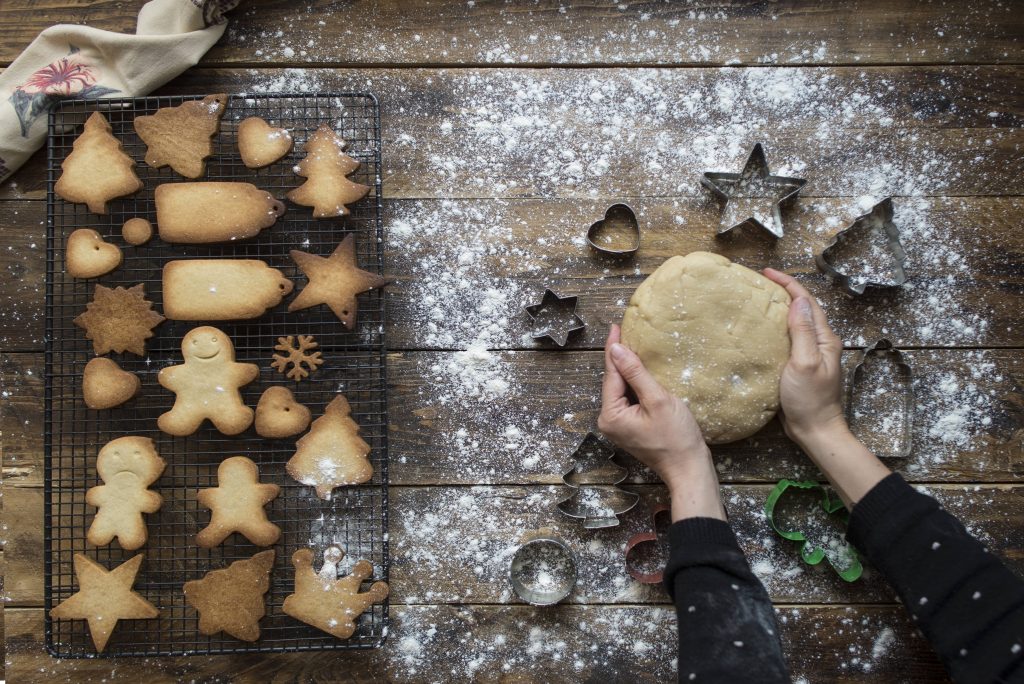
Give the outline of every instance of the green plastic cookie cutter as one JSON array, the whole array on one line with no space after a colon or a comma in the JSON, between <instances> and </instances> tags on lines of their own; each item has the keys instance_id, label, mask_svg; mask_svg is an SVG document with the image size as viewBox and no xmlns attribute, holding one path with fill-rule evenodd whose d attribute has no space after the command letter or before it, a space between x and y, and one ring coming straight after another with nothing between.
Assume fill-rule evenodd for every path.
<instances>
[{"instance_id":1,"label":"green plastic cookie cutter","mask_svg":"<svg viewBox=\"0 0 1024 684\"><path fill-rule=\"evenodd\" d=\"M818 565L823 559L828 561L829 566L845 581L852 582L860 578L863 572L863 567L858 553L853 547L849 547L851 564L844 568L838 567L820 546L811 546L803 532L784 530L777 526L773 516L777 502L790 487L807 490L818 489L821 493L820 506L827 515L837 514L845 525L848 521L848 513L840 500L829 495L829 491L818 482L810 481L799 482L783 479L773 488L765 502L764 511L770 525L777 534L786 539L800 543L800 555L803 561L809 565Z\"/></svg>"}]
</instances>

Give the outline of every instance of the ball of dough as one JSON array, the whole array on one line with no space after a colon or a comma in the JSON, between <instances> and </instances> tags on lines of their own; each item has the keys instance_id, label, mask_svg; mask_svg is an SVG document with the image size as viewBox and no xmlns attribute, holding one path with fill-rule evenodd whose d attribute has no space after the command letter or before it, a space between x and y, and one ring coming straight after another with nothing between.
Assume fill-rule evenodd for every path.
<instances>
[{"instance_id":1,"label":"ball of dough","mask_svg":"<svg viewBox=\"0 0 1024 684\"><path fill-rule=\"evenodd\" d=\"M783 288L758 273L718 255L701 251L668 259L637 288L630 301L622 323L622 342L637 353L651 373L673 394L687 400L708 444L732 442L754 434L772 418L779 408L779 379L791 352L787 321L790 296Z\"/></svg>"}]
</instances>

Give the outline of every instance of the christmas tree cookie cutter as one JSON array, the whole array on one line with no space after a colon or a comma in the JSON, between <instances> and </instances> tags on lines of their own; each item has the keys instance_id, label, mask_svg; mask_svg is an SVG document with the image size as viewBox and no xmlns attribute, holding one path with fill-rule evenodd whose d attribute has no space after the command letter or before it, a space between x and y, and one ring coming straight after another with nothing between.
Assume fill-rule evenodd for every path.
<instances>
[{"instance_id":1,"label":"christmas tree cookie cutter","mask_svg":"<svg viewBox=\"0 0 1024 684\"><path fill-rule=\"evenodd\" d=\"M529 305L524 308L532 323L532 337L538 340L546 337L559 346L565 346L571 334L584 330L587 324L576 312L578 301L578 296L562 297L550 289L545 289L544 295L540 303Z\"/></svg>"},{"instance_id":2,"label":"christmas tree cookie cutter","mask_svg":"<svg viewBox=\"0 0 1024 684\"><path fill-rule=\"evenodd\" d=\"M902 286L907 281L906 270L907 257L900 240L900 231L893 221L894 211L891 197L887 197L873 206L869 213L857 217L851 225L838 233L815 258L818 268L839 283L852 296L862 295L869 288L888 289ZM862 274L846 273L838 266L838 254L847 249L856 248L860 245L869 245L873 235L884 234L888 253L892 260L892 276L888 279L878 278L868 273Z\"/></svg>"},{"instance_id":3,"label":"christmas tree cookie cutter","mask_svg":"<svg viewBox=\"0 0 1024 684\"><path fill-rule=\"evenodd\" d=\"M576 557L567 544L548 530L543 529L534 534L518 548L512 558L509 571L509 578L513 590L520 599L532 605L544 606L557 604L571 593L577 581Z\"/></svg>"},{"instance_id":4,"label":"christmas tree cookie cutter","mask_svg":"<svg viewBox=\"0 0 1024 684\"><path fill-rule=\"evenodd\" d=\"M586 238L589 246L598 253L606 256L618 258L625 258L633 256L638 250L640 242L640 233L639 226L635 212L627 203L617 203L610 206L605 212L603 218L595 222L589 227ZM615 236L605 234L608 227L615 227L622 231L623 227L630 237L629 242L623 246L612 246L611 238Z\"/></svg>"},{"instance_id":5,"label":"christmas tree cookie cutter","mask_svg":"<svg viewBox=\"0 0 1024 684\"><path fill-rule=\"evenodd\" d=\"M645 584L657 584L661 582L668 556L667 538L665 539L667 528L671 523L671 506L662 504L654 507L651 513L651 531L636 534L628 540L625 549L625 567L628 574L638 581ZM652 556L654 569L650 568Z\"/></svg>"},{"instance_id":6,"label":"christmas tree cookie cutter","mask_svg":"<svg viewBox=\"0 0 1024 684\"><path fill-rule=\"evenodd\" d=\"M860 356L849 373L846 391L846 405L845 410L848 424L852 432L880 458L907 458L912 450L913 419L915 407L915 398L912 368L899 350L894 347L890 340L883 338L861 351ZM885 414L888 418L894 417L899 421L894 430L889 419L884 431L879 430L877 422L873 425L871 419L874 415L862 414L857 411L859 397L866 394L864 389L868 382L868 372L871 366L878 363L888 364L892 371L891 376L883 379L885 393L895 392L897 396L892 406L886 407Z\"/></svg>"},{"instance_id":7,"label":"christmas tree cookie cutter","mask_svg":"<svg viewBox=\"0 0 1024 684\"><path fill-rule=\"evenodd\" d=\"M638 494L621 489L617 485L624 481L628 473L627 469L614 462L615 449L589 431L571 455L576 465L563 475L563 483L572 490L570 495L557 504L557 509L567 516L581 521L584 529L601 529L620 525L619 516L631 510L639 500Z\"/></svg>"},{"instance_id":8,"label":"christmas tree cookie cutter","mask_svg":"<svg viewBox=\"0 0 1024 684\"><path fill-rule=\"evenodd\" d=\"M863 567L858 553L852 546L848 547L849 564L844 567L837 565L821 546L813 544L801 530L785 530L775 521L775 509L782 496L792 488L804 490L820 490L820 495L819 506L827 516L837 515L844 525L848 523L848 514L841 500L832 497L827 489L816 481L795 481L784 479L779 481L769 494L764 505L764 513L772 529L780 536L788 540L798 542L801 559L808 565L818 565L825 559L839 577L848 582L853 582L860 578L863 572Z\"/></svg>"},{"instance_id":9,"label":"christmas tree cookie cutter","mask_svg":"<svg viewBox=\"0 0 1024 684\"><path fill-rule=\"evenodd\" d=\"M701 184L718 199L722 212L721 223L717 235L722 236L747 224L766 232L773 238L782 238L784 233L781 211L782 206L791 204L807 181L799 178L771 175L762 143L756 143L740 173L706 172L701 176ZM767 223L752 214L739 219L740 213L735 216L737 220L729 221L730 205L739 199L772 199L771 212Z\"/></svg>"}]
</instances>

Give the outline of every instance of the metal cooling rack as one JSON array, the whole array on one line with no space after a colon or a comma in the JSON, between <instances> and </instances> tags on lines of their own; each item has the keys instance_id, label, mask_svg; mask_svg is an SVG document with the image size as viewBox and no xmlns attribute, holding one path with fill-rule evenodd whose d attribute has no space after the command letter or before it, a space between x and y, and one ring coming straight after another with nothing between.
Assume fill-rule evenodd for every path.
<instances>
[{"instance_id":1,"label":"metal cooling rack","mask_svg":"<svg viewBox=\"0 0 1024 684\"><path fill-rule=\"evenodd\" d=\"M312 209L288 203L285 215L254 239L222 245L170 245L155 239L136 248L121 239L121 224L139 215L155 223L154 190L159 183L185 180L168 168L152 169L143 162L145 146L132 129L134 117L197 98L168 96L66 102L49 114L45 422L45 594L47 611L77 590L72 556L79 551L109 568L140 552L146 555L134 589L162 610L159 619L119 622L103 655L143 656L370 648L383 644L388 618L388 604L374 606L360 618L356 634L344 643L283 613L281 606L293 587L292 552L311 545L318 558L325 547L336 543L346 550L345 569L361 557L373 562L376 580L388 578L386 396L383 293L379 290L361 295L356 330L348 333L325 305L287 314L288 299L256 320L212 323L232 337L238 361L259 364L260 377L242 390L247 405L254 406L263 390L272 385L288 385L317 418L337 392L344 393L372 451L373 481L360 486L340 488L328 503L286 475L284 465L294 452L296 439L264 440L251 429L235 437L224 437L206 422L192 437L176 438L159 432L155 419L172 405L173 394L159 386L155 376L162 367L181 363L180 339L199 322L165 321L147 342L145 359L129 354L109 355L143 380L140 395L123 406L103 411L88 410L81 397L81 377L85 364L94 356L92 344L72 321L92 298L96 282L109 287L144 283L147 296L161 310L161 267L171 258L260 258L295 281L297 293L306 280L288 256L291 248L327 256L347 233L355 232L361 269L383 272L379 113L375 97L365 93L231 96L203 180L247 181L283 199L286 191L304 182L291 169L302 157L303 144L322 122L333 126L349 144L347 153L362 163L351 178L374 189L343 219L312 219ZM262 480L280 485L282 494L267 507L268 517L282 528L259 640L250 645L222 633L208 637L199 634L197 613L183 601L182 584L261 550L236 533L215 549L200 549L193 536L209 521L209 511L197 505L196 490L216 485L216 467L226 456L244 454L259 464ZM152 488L164 496L162 509L146 517L150 541L138 552L124 552L116 541L106 547L91 547L84 538L96 510L85 505L85 490L100 483L95 468L95 455L106 442L122 435L151 436L168 467ZM106 217L90 213L85 206L63 202L52 188L86 118L96 109L104 113L146 185L138 194L109 202ZM63 273L65 237L86 226L123 248L124 264L100 279L78 280ZM270 167L252 171L242 164L236 145L237 123L253 115L290 130L296 142L291 153ZM298 384L271 369L270 362L277 336L311 334L318 340L326 364ZM63 658L95 655L86 621L46 618L47 650Z\"/></svg>"}]
</instances>

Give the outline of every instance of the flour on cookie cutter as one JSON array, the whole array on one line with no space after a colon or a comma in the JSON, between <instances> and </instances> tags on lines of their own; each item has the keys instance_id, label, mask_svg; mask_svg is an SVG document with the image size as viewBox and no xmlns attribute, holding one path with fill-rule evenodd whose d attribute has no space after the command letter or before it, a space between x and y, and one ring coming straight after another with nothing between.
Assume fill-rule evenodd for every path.
<instances>
[{"instance_id":1,"label":"flour on cookie cutter","mask_svg":"<svg viewBox=\"0 0 1024 684\"><path fill-rule=\"evenodd\" d=\"M851 431L879 458L905 458L910 455L912 448L913 419L915 404L912 369L900 351L896 349L888 339L880 339L873 345L864 349L849 374L846 391L846 417ZM876 404L869 410L862 406L862 397ZM871 368L883 363L886 368L875 368L874 373L869 373Z\"/></svg>"},{"instance_id":2,"label":"flour on cookie cutter","mask_svg":"<svg viewBox=\"0 0 1024 684\"><path fill-rule=\"evenodd\" d=\"M651 530L633 535L626 543L625 552L625 567L628 574L638 581L645 584L657 584L662 581L665 564L667 560L667 543L665 539L667 528L671 523L671 509L669 505L660 504L651 511Z\"/></svg>"},{"instance_id":3,"label":"flour on cookie cutter","mask_svg":"<svg viewBox=\"0 0 1024 684\"><path fill-rule=\"evenodd\" d=\"M561 297L550 289L546 289L541 302L537 304L529 305L524 308L532 323L532 337L539 340L546 337L559 346L565 346L570 335L586 328L586 323L576 312L578 301L578 296Z\"/></svg>"},{"instance_id":4,"label":"flour on cookie cutter","mask_svg":"<svg viewBox=\"0 0 1024 684\"><path fill-rule=\"evenodd\" d=\"M888 197L873 206L869 213L857 217L851 225L835 235L831 242L815 258L818 268L842 285L848 293L855 296L863 294L867 288L887 289L899 287L907 281L905 269L907 257L900 240L899 228L894 224L892 198ZM845 273L838 267L842 252L849 249L855 249L860 245L871 246L872 238L879 235L884 236L887 256L891 261L891 278L882 278L867 271L861 274Z\"/></svg>"},{"instance_id":5,"label":"flour on cookie cutter","mask_svg":"<svg viewBox=\"0 0 1024 684\"><path fill-rule=\"evenodd\" d=\"M587 243L595 251L606 256L618 258L625 258L633 256L638 250L640 242L640 235L639 226L635 212L630 206L624 203L617 203L610 206L605 212L603 218L590 225L587 234ZM613 226L619 230L628 232L630 236L630 241L623 246L612 246L612 239L615 235L602 235L604 230Z\"/></svg>"},{"instance_id":6,"label":"flour on cookie cutter","mask_svg":"<svg viewBox=\"0 0 1024 684\"><path fill-rule=\"evenodd\" d=\"M527 603L538 606L546 606L556 604L568 596L574 588L577 578L576 560L574 554L565 542L554 535L542 533L523 543L516 551L512 558L509 571L510 584L517 596Z\"/></svg>"},{"instance_id":7,"label":"flour on cookie cutter","mask_svg":"<svg viewBox=\"0 0 1024 684\"><path fill-rule=\"evenodd\" d=\"M613 461L615 450L593 433L588 433L571 455L576 465L563 475L563 483L572 490L570 495L557 504L557 509L567 516L582 521L584 529L599 529L620 525L619 516L631 510L639 500L639 495L617 487L626 478L628 471Z\"/></svg>"},{"instance_id":8,"label":"flour on cookie cutter","mask_svg":"<svg viewBox=\"0 0 1024 684\"><path fill-rule=\"evenodd\" d=\"M716 234L720 237L746 224L767 232L773 238L782 238L784 233L780 207L792 202L806 183L805 179L771 175L763 147L759 142L753 148L740 173L706 172L701 176L701 184L718 199L722 209L721 224ZM743 201L752 199L772 200L771 216L761 218L735 207Z\"/></svg>"}]
</instances>

